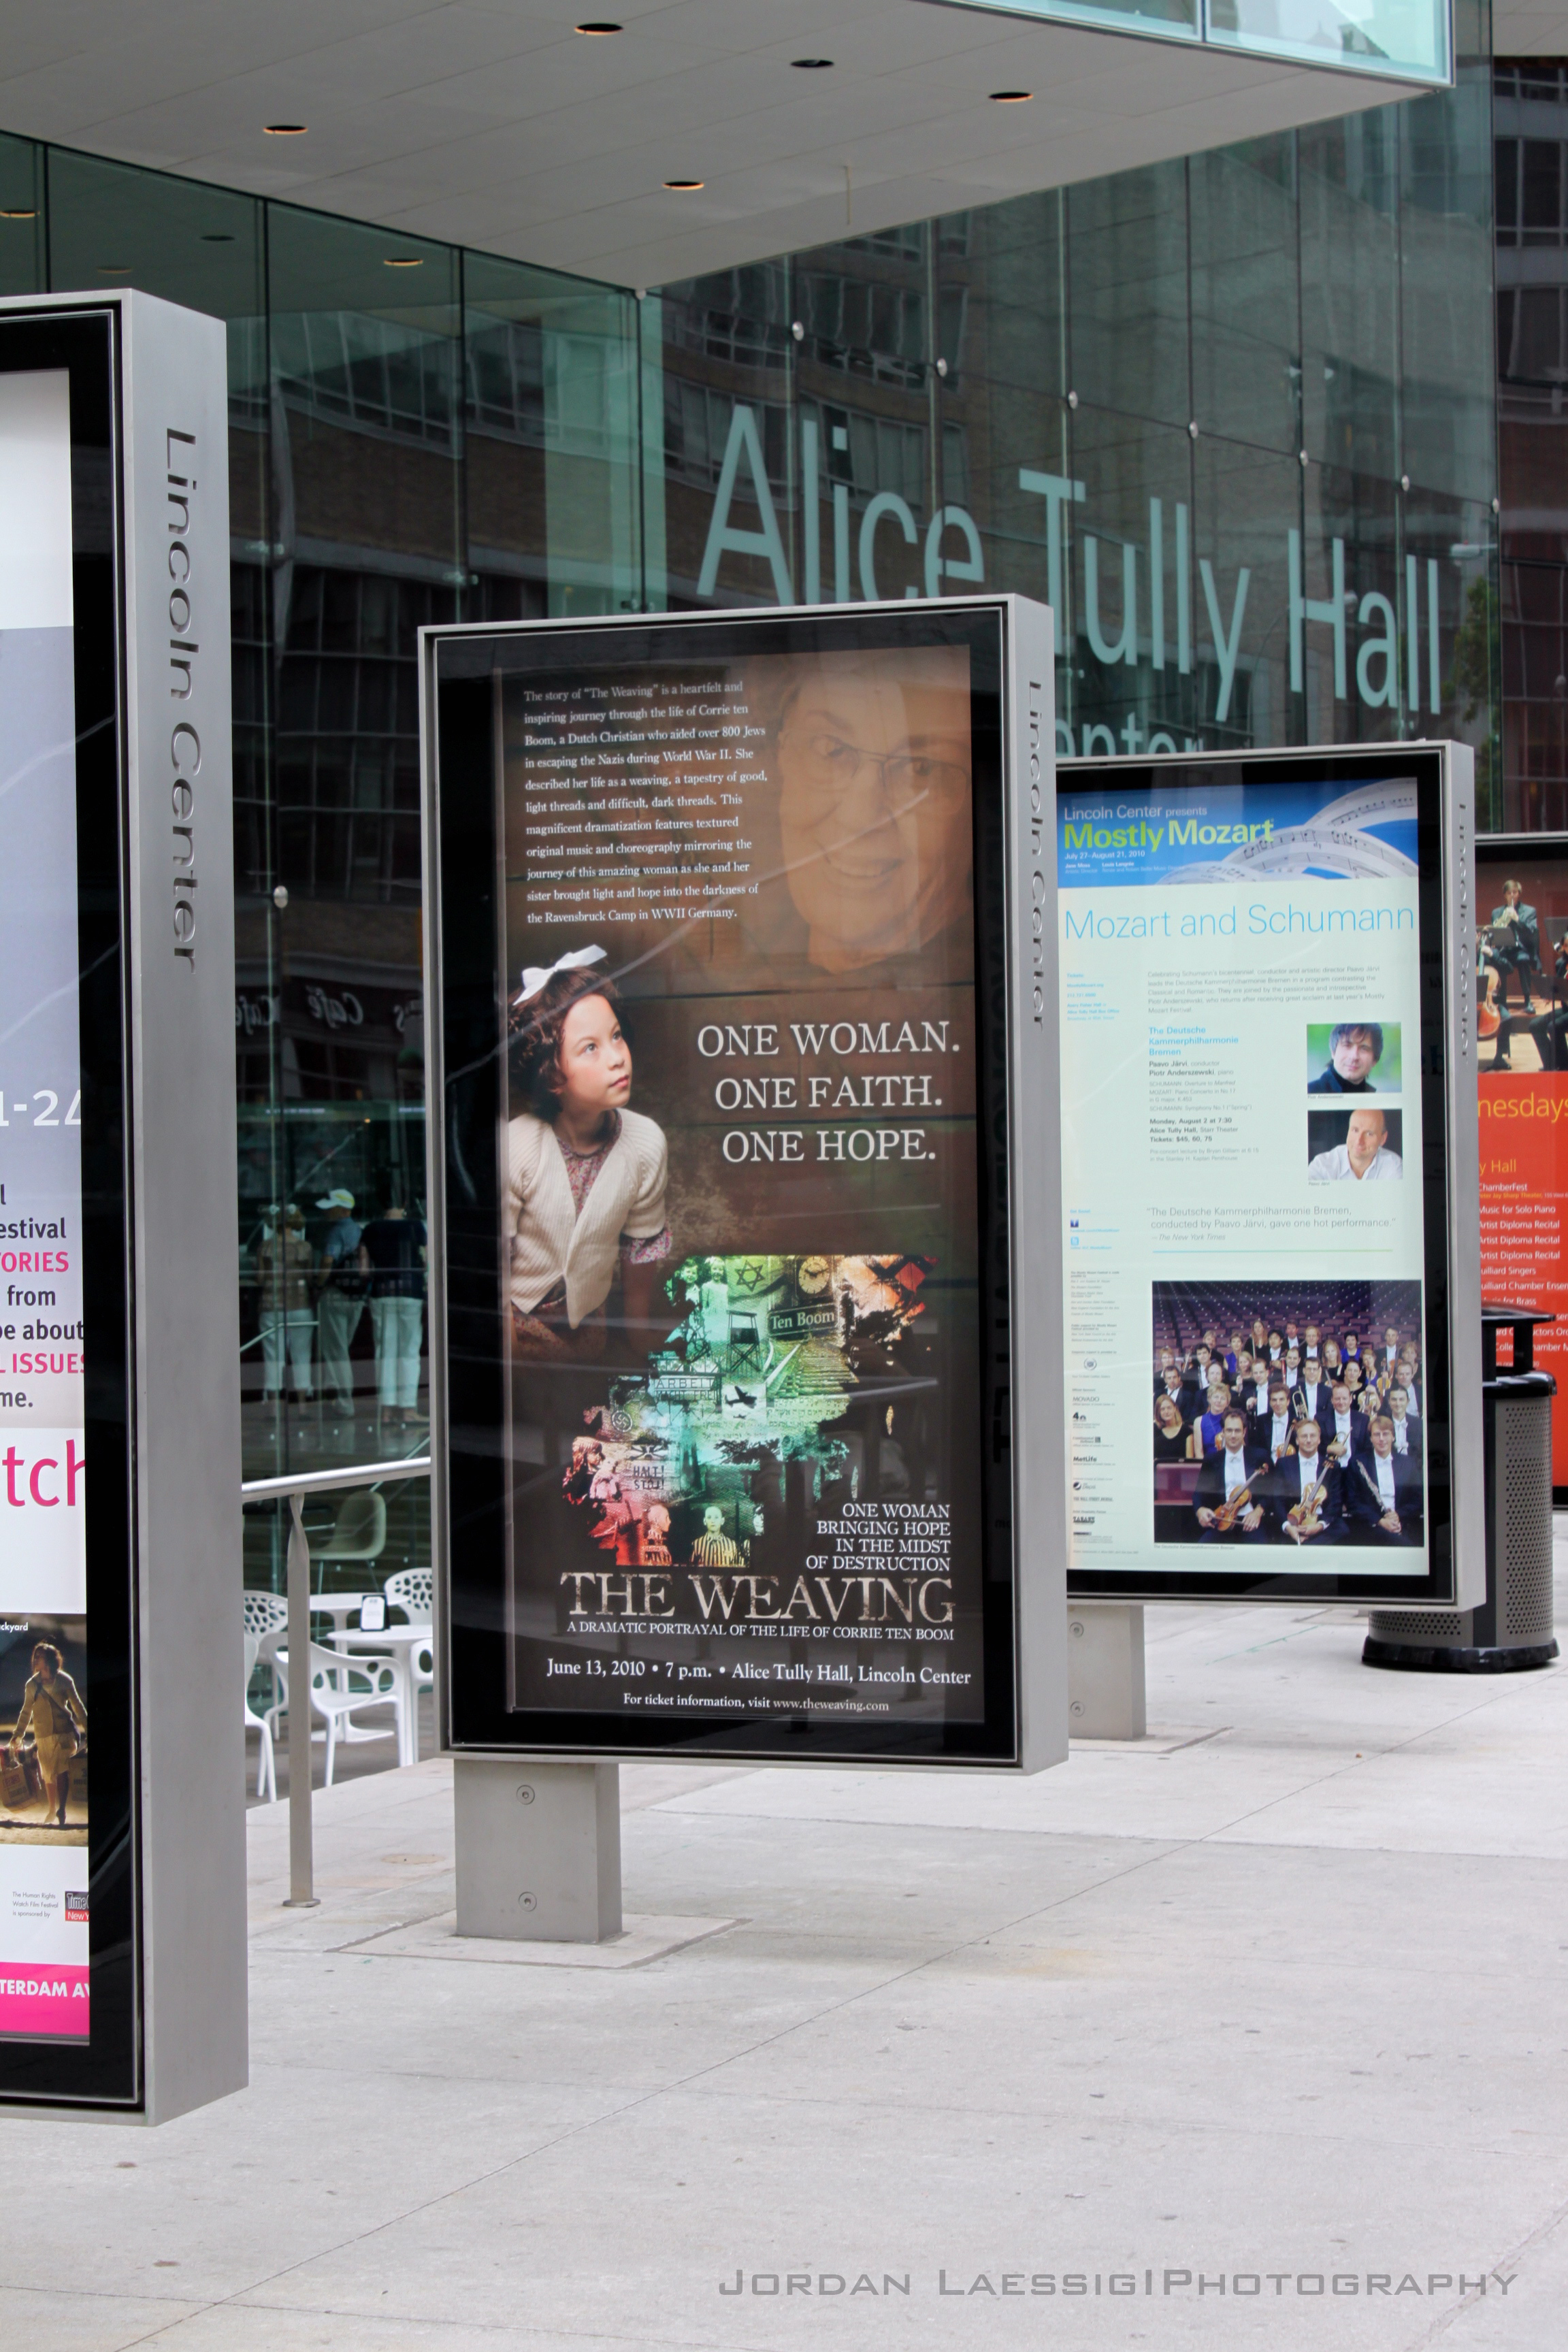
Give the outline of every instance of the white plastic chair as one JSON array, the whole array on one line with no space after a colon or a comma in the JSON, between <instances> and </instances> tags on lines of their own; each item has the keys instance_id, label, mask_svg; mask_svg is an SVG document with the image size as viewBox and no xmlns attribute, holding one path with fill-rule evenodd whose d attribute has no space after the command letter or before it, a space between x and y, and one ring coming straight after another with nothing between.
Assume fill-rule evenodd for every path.
<instances>
[{"instance_id":1,"label":"white plastic chair","mask_svg":"<svg viewBox=\"0 0 1568 2352\"><path fill-rule=\"evenodd\" d=\"M395 1737L402 1754L405 1719L404 1701L395 1659L384 1654L349 1655L311 1643L308 1654L311 1711L322 1719L326 1747L324 1786L333 1785L336 1748ZM389 1706L393 1711L392 1726L369 1728L356 1723L353 1717L361 1710ZM287 1650L274 1654L284 1678L286 1704L289 1659Z\"/></svg>"},{"instance_id":2,"label":"white plastic chair","mask_svg":"<svg viewBox=\"0 0 1568 2352\"><path fill-rule=\"evenodd\" d=\"M366 1563L377 1559L384 1548L387 1536L387 1510L384 1497L378 1490L349 1489L338 1507L331 1531L325 1537L310 1541L311 1560L323 1570L331 1563Z\"/></svg>"},{"instance_id":3,"label":"white plastic chair","mask_svg":"<svg viewBox=\"0 0 1568 2352\"><path fill-rule=\"evenodd\" d=\"M247 1590L242 1596L244 1630L248 1634L254 1634L259 1642L264 1636L287 1621L288 1604L284 1596L271 1591Z\"/></svg>"},{"instance_id":4,"label":"white plastic chair","mask_svg":"<svg viewBox=\"0 0 1568 2352\"><path fill-rule=\"evenodd\" d=\"M269 1738L278 1737L278 1718L287 1694L277 1664L276 1653L286 1633L288 1605L285 1597L268 1591L247 1590L242 1596L243 1627L247 1639L255 1637L258 1654L251 1665L259 1663L268 1673L272 1695L270 1705L264 1710ZM250 1674L247 1670L247 1703Z\"/></svg>"},{"instance_id":5,"label":"white plastic chair","mask_svg":"<svg viewBox=\"0 0 1568 2352\"><path fill-rule=\"evenodd\" d=\"M433 1611L433 1570L429 1568L414 1568L396 1572L385 1580L384 1590L387 1600L404 1609L411 1623L431 1622Z\"/></svg>"},{"instance_id":6,"label":"white plastic chair","mask_svg":"<svg viewBox=\"0 0 1568 2352\"><path fill-rule=\"evenodd\" d=\"M431 1627L433 1619L433 1570L427 1567L401 1570L387 1579L384 1589L388 1603L402 1607L411 1625ZM416 1706L419 1690L433 1688L433 1647L425 1646L412 1652L410 1664Z\"/></svg>"},{"instance_id":7,"label":"white plastic chair","mask_svg":"<svg viewBox=\"0 0 1568 2352\"><path fill-rule=\"evenodd\" d=\"M259 1716L252 1711L249 1701L249 1685L257 1664L260 1644L258 1635L247 1630L244 1635L245 1664L243 1692L243 1714L246 1732L256 1730L259 1736L258 1779L258 1797L271 1802L277 1801L274 1750L271 1727L265 1715Z\"/></svg>"}]
</instances>

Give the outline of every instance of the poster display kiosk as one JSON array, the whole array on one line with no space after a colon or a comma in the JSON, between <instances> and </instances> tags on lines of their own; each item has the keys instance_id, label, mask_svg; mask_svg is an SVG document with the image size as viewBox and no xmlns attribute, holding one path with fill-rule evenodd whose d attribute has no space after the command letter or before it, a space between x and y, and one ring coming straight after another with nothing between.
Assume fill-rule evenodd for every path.
<instances>
[{"instance_id":1,"label":"poster display kiosk","mask_svg":"<svg viewBox=\"0 0 1568 2352\"><path fill-rule=\"evenodd\" d=\"M1069 1592L1078 1602L1316 1600L1415 1609L1471 1606L1485 1591L1477 1122L1475 859L1471 752L1460 744L1065 763L1058 774L1058 833L1064 1275L1068 1370L1062 1398L1071 1478Z\"/></svg>"},{"instance_id":2,"label":"poster display kiosk","mask_svg":"<svg viewBox=\"0 0 1568 2352\"><path fill-rule=\"evenodd\" d=\"M243 2084L247 2060L237 1307L234 1272L234 1090L226 370L223 323L130 291L0 301L0 2105L162 2120Z\"/></svg>"},{"instance_id":3,"label":"poster display kiosk","mask_svg":"<svg viewBox=\"0 0 1568 2352\"><path fill-rule=\"evenodd\" d=\"M1564 1255L1564 1209L1568 1202L1568 835L1483 836L1478 844L1476 1013L1479 1092L1481 1287L1488 1300L1517 1300L1554 1318L1533 1331L1533 1361L1557 1380L1552 1408L1552 1496L1559 1508L1568 1504L1568 1265ZM1512 1367L1511 1334L1506 1324L1500 1331L1500 1370Z\"/></svg>"},{"instance_id":4,"label":"poster display kiosk","mask_svg":"<svg viewBox=\"0 0 1568 2352\"><path fill-rule=\"evenodd\" d=\"M984 597L941 604L442 628L422 632L433 1194L429 1200L433 1496L444 1746L459 1758L757 1759L1039 1769L1065 1754L1065 1497L1057 1165L1051 615L1026 602Z\"/></svg>"}]
</instances>

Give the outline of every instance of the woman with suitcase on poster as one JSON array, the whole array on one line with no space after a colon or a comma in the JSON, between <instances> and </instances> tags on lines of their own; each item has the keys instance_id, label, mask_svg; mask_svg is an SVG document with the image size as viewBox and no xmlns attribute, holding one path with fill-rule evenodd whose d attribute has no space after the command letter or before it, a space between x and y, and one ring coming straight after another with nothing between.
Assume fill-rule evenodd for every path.
<instances>
[{"instance_id":1,"label":"woman with suitcase on poster","mask_svg":"<svg viewBox=\"0 0 1568 2352\"><path fill-rule=\"evenodd\" d=\"M31 1671L7 1748L11 1762L17 1760L24 1734L32 1727L47 1811L62 1830L66 1826L71 1761L85 1749L87 1725L86 1710L71 1676L64 1671L60 1651L51 1643L37 1643L31 1654Z\"/></svg>"}]
</instances>

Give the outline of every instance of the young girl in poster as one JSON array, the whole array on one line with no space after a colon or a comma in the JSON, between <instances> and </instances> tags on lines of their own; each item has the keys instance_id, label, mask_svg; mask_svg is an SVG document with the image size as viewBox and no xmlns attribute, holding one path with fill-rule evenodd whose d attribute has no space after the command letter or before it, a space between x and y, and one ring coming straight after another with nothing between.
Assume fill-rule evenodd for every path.
<instances>
[{"instance_id":1,"label":"young girl in poster","mask_svg":"<svg viewBox=\"0 0 1568 2352\"><path fill-rule=\"evenodd\" d=\"M633 1057L620 1023L614 983L592 973L606 950L590 947L564 955L551 968L525 970L510 1023L512 1101L528 1105L509 1121L506 1209L510 1246L510 1304L513 1352L524 1359L593 1361L603 1354L605 1341L605 1306L619 1270L625 1322L647 1337L658 1265L671 1251L665 1206L668 1159L665 1136L656 1122L629 1109Z\"/></svg>"}]
</instances>

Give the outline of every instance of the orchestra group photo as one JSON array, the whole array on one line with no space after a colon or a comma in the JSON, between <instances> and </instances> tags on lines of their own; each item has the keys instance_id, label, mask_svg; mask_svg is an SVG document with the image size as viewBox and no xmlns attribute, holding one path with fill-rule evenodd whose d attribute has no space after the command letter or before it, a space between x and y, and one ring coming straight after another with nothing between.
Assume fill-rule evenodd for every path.
<instances>
[{"instance_id":1,"label":"orchestra group photo","mask_svg":"<svg viewBox=\"0 0 1568 2352\"><path fill-rule=\"evenodd\" d=\"M1419 1282L1342 1282L1322 1284L1155 1284L1152 1294L1154 1535L1158 1544L1288 1546L1301 1550L1343 1544L1421 1549L1424 1545L1424 1425L1426 1408Z\"/></svg>"}]
</instances>

